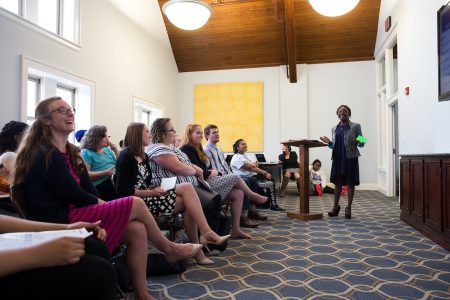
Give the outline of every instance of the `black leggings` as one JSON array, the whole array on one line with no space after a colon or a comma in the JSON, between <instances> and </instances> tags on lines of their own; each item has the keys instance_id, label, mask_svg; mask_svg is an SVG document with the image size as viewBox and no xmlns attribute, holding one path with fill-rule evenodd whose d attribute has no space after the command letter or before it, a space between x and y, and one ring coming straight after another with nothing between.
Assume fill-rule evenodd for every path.
<instances>
[{"instance_id":1,"label":"black leggings","mask_svg":"<svg viewBox=\"0 0 450 300\"><path fill-rule=\"evenodd\" d=\"M65 266L35 269L17 273L0 279L0 294L2 299L101 299L107 300L115 298L116 286L116 277L114 269L109 259L109 255L105 244L92 237L88 237L85 242L86 255L83 256L78 263Z\"/></svg>"}]
</instances>

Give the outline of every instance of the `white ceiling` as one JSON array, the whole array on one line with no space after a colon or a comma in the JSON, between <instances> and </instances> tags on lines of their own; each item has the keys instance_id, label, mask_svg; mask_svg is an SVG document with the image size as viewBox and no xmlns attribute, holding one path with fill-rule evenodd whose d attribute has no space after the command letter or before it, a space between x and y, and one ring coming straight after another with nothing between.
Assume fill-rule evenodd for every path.
<instances>
[{"instance_id":1,"label":"white ceiling","mask_svg":"<svg viewBox=\"0 0 450 300\"><path fill-rule=\"evenodd\" d=\"M166 47L171 48L170 44L159 5L157 0L109 0L115 7L127 17L150 34L154 38L161 42Z\"/></svg>"}]
</instances>

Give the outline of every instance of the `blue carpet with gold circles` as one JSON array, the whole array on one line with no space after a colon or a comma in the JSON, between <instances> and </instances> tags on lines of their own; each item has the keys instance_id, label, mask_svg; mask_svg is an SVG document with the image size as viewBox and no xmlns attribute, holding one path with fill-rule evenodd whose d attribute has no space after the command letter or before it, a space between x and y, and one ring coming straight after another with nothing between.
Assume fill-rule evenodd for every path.
<instances>
[{"instance_id":1,"label":"blue carpet with gold circles","mask_svg":"<svg viewBox=\"0 0 450 300\"><path fill-rule=\"evenodd\" d=\"M341 211L339 217L331 218L325 213L332 207L332 195L310 198L310 212L324 212L324 219L304 222L288 218L284 212L261 211L268 214L270 220L263 222L258 229L243 229L253 235L252 240L231 240L226 251L212 258L216 264L208 266L199 266L192 262L187 270L181 274L148 278L148 285L152 295L158 299L253 299L257 300L284 299L450 299L450 253L398 219L400 212L397 198L388 198L376 191L356 191L351 220L344 219L344 210L347 198L341 198ZM298 209L298 200L291 189L289 196L278 200L280 206L289 209Z\"/></svg>"}]
</instances>

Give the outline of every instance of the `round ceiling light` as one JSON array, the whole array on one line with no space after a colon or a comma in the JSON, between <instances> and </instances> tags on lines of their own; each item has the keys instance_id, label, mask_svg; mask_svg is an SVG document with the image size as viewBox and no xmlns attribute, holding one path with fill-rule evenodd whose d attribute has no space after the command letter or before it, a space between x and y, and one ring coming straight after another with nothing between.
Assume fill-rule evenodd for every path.
<instances>
[{"instance_id":1,"label":"round ceiling light","mask_svg":"<svg viewBox=\"0 0 450 300\"><path fill-rule=\"evenodd\" d=\"M212 14L212 10L210 6L197 0L170 0L163 5L162 10L172 24L179 28L186 30L194 30L200 28L205 25L208 20Z\"/></svg>"},{"instance_id":2,"label":"round ceiling light","mask_svg":"<svg viewBox=\"0 0 450 300\"><path fill-rule=\"evenodd\" d=\"M344 15L354 9L359 2L359 0L307 0L310 4L318 13L323 15L332 17Z\"/></svg>"}]
</instances>

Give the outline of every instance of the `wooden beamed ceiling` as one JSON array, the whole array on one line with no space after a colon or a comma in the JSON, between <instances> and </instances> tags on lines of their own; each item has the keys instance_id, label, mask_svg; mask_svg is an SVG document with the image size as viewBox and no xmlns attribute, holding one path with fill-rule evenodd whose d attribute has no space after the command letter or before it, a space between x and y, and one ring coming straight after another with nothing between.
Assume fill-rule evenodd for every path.
<instances>
[{"instance_id":1,"label":"wooden beamed ceiling","mask_svg":"<svg viewBox=\"0 0 450 300\"><path fill-rule=\"evenodd\" d=\"M180 72L289 65L289 51L295 50L295 63L317 63L373 60L380 5L380 0L361 0L355 9L346 15L334 18L322 16L315 11L306 0L203 0L213 8L213 15L205 26L197 30L191 31L181 30L170 23L163 13L164 20L175 59ZM289 45L289 21L288 8L284 4L292 1L293 11L293 34L296 43ZM159 0L160 8L168 0Z\"/></svg>"}]
</instances>

